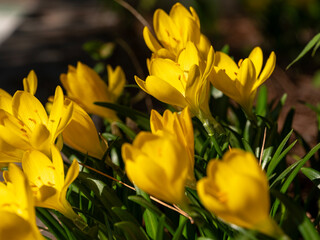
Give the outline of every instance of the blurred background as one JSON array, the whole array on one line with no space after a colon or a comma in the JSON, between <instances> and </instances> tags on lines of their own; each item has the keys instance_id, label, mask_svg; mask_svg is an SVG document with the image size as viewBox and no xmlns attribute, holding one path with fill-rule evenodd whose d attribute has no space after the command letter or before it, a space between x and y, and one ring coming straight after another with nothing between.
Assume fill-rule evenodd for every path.
<instances>
[{"instance_id":1,"label":"blurred background","mask_svg":"<svg viewBox=\"0 0 320 240\"><path fill-rule=\"evenodd\" d=\"M0 87L12 94L18 89L22 89L22 80L31 69L35 70L39 80L39 88L37 95L41 101L45 102L48 96L53 95L61 73L67 72L67 65L76 65L77 61L81 61L97 70L100 74L105 74L105 65L110 64L114 67L120 64L125 71L129 85L134 83L134 75L138 75L143 78L147 75L145 60L150 56L150 52L145 45L142 36L143 25L129 11L119 4L119 0L9 0L0 0ZM261 46L267 59L271 51L275 51L277 58L277 66L271 78L266 84L269 90L270 99L279 99L283 93L288 92L288 101L284 114L294 107L296 111L296 116L294 120L294 127L311 145L317 141L317 125L315 112L306 107L300 102L307 102L315 105L320 102L320 53L316 53L313 58L309 53L287 71L286 67L301 51L304 47L320 30L320 0L221 0L186 0L181 2L187 7L192 5L196 10L200 18L202 32L209 37L216 51L228 46L230 55L237 59L246 57L253 47ZM170 0L126 0L135 9L152 25L152 17L155 9L161 8L168 12L176 1Z\"/></svg>"}]
</instances>

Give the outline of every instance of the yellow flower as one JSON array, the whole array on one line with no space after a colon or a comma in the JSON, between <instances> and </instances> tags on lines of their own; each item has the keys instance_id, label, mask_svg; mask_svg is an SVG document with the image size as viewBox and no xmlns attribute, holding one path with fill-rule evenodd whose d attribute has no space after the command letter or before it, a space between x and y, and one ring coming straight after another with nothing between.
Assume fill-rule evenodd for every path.
<instances>
[{"instance_id":1,"label":"yellow flower","mask_svg":"<svg viewBox=\"0 0 320 240\"><path fill-rule=\"evenodd\" d=\"M185 203L184 187L185 185L189 170L189 165L187 161L184 161L188 158L188 154L185 150L184 146L181 145L172 134L164 131L158 131L156 135L148 132L140 132L135 139L132 144L125 143L122 147L122 156L125 162L127 175L132 182L144 191L155 197L170 203L181 204Z\"/></svg>"},{"instance_id":2,"label":"yellow flower","mask_svg":"<svg viewBox=\"0 0 320 240\"><path fill-rule=\"evenodd\" d=\"M77 150L85 154L87 154L101 160L108 147L104 141L100 141L100 139L95 126L92 120L88 114L77 104L73 102L74 109L71 122L68 125L64 130L62 134L64 143Z\"/></svg>"},{"instance_id":3,"label":"yellow flower","mask_svg":"<svg viewBox=\"0 0 320 240\"><path fill-rule=\"evenodd\" d=\"M34 149L44 152L47 156L51 156L51 145L55 144L56 139L70 121L71 119L73 108L72 104L65 105L64 95L61 88L58 86L56 90L52 108L50 115L48 116L44 108L38 99L28 92L24 91L17 91L14 95L12 101L12 114L4 110L0 109L0 139L15 148L22 150L27 150ZM0 149L5 153L9 153L10 149L8 149L8 152L4 149Z\"/></svg>"},{"instance_id":4,"label":"yellow flower","mask_svg":"<svg viewBox=\"0 0 320 240\"><path fill-rule=\"evenodd\" d=\"M221 52L216 52L215 57L213 76L212 75L211 81L213 86L218 89L241 105L245 112L250 116L251 114L254 99L255 99L257 88L269 78L275 68L276 58L274 51L271 53L263 69L262 70L263 60L263 54L260 46L253 49L248 58L239 61L238 65L227 55Z\"/></svg>"},{"instance_id":5,"label":"yellow flower","mask_svg":"<svg viewBox=\"0 0 320 240\"><path fill-rule=\"evenodd\" d=\"M59 150L54 146L52 146L52 161L47 156L40 152L35 150L25 152L22 161L22 167L29 181L35 201L35 205L39 207L54 209L58 211L73 221L81 221L81 219L73 210L70 204L66 199L66 193L69 186L77 177L79 173L79 166L76 160L71 164L65 178L64 173L63 161Z\"/></svg>"},{"instance_id":6,"label":"yellow flower","mask_svg":"<svg viewBox=\"0 0 320 240\"><path fill-rule=\"evenodd\" d=\"M90 114L95 114L100 116L110 121L114 121L118 119L114 111L98 105L94 104L96 102L109 102L114 103L118 98L121 94L124 87L125 81L125 76L123 71L119 65L114 71L109 65L107 68L108 72L108 76L109 86L104 82L95 71L86 65L78 61L77 67L69 66L68 73L66 74L61 74L60 79L63 86L66 89L68 97L79 104L84 110Z\"/></svg>"},{"instance_id":7,"label":"yellow flower","mask_svg":"<svg viewBox=\"0 0 320 240\"><path fill-rule=\"evenodd\" d=\"M238 149L232 149L223 156L222 160L214 159L209 162L207 169L207 177L198 181L197 188L198 194L203 204L207 209L226 222L246 228L257 230L269 235L274 236L280 234L277 226L269 216L270 202L268 181L266 175L258 164L257 159L251 153Z\"/></svg>"},{"instance_id":8,"label":"yellow flower","mask_svg":"<svg viewBox=\"0 0 320 240\"><path fill-rule=\"evenodd\" d=\"M176 62L169 59L157 58L152 58L150 62L149 69L150 74L145 81L142 80L135 75L135 79L140 88L149 94L161 101L181 108L188 106L193 115L199 116L200 113L211 116L208 104L210 88L208 78L213 66L214 56L214 51L212 47L207 55L207 60L203 61L199 56L199 52L196 47L192 42L188 42L185 49L181 51Z\"/></svg>"},{"instance_id":9,"label":"yellow flower","mask_svg":"<svg viewBox=\"0 0 320 240\"><path fill-rule=\"evenodd\" d=\"M44 239L37 228L33 197L32 193L26 178L21 170L14 164L9 164L9 171L4 172L4 177L6 181L6 184L0 182L0 212L2 220L0 226L0 239L18 239L25 240Z\"/></svg>"},{"instance_id":10,"label":"yellow flower","mask_svg":"<svg viewBox=\"0 0 320 240\"><path fill-rule=\"evenodd\" d=\"M199 17L195 11L191 6L189 12L181 3L176 3L172 8L169 15L161 9L157 9L154 14L153 21L154 30L157 38L155 38L147 27L144 28L143 33L144 39L149 49L159 57L170 58L174 61L176 56L184 49L189 41L194 43L203 58L206 58L208 52L211 45L209 41L200 31L200 24Z\"/></svg>"},{"instance_id":11,"label":"yellow flower","mask_svg":"<svg viewBox=\"0 0 320 240\"><path fill-rule=\"evenodd\" d=\"M170 133L177 138L178 142L183 146L188 154L188 158L183 160L187 161L189 171L188 174L188 180L187 184L191 187L195 187L194 166L194 138L193 127L191 117L188 108L185 108L180 114L174 113L166 109L162 117L157 111L153 110L151 111L150 122L151 129L152 133L157 134L158 131L166 131Z\"/></svg>"}]
</instances>

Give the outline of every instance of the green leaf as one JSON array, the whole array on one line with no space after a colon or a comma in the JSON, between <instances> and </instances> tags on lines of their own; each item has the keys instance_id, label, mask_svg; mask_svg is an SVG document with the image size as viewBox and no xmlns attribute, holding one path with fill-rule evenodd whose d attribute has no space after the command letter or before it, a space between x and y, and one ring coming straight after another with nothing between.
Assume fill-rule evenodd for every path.
<instances>
[{"instance_id":1,"label":"green leaf","mask_svg":"<svg viewBox=\"0 0 320 240\"><path fill-rule=\"evenodd\" d=\"M272 159L271 159L267 169L267 176L271 176L270 175L279 163L281 160L280 155L283 149L293 132L293 130L292 129L282 141L274 154Z\"/></svg>"},{"instance_id":2,"label":"green leaf","mask_svg":"<svg viewBox=\"0 0 320 240\"><path fill-rule=\"evenodd\" d=\"M320 172L314 169L305 167L303 168L301 168L301 172L313 182L314 182L319 189L320 189Z\"/></svg>"},{"instance_id":3,"label":"green leaf","mask_svg":"<svg viewBox=\"0 0 320 240\"><path fill-rule=\"evenodd\" d=\"M158 225L157 228L156 236L155 240L163 240L164 230L164 225L166 216L163 213L159 219Z\"/></svg>"},{"instance_id":4,"label":"green leaf","mask_svg":"<svg viewBox=\"0 0 320 240\"><path fill-rule=\"evenodd\" d=\"M95 104L101 106L111 109L115 111L120 115L122 116L131 118L134 121L141 127L145 130L150 130L150 126L149 117L148 115L133 109L129 107L113 103L103 102L95 102Z\"/></svg>"},{"instance_id":5,"label":"green leaf","mask_svg":"<svg viewBox=\"0 0 320 240\"><path fill-rule=\"evenodd\" d=\"M254 153L250 145L246 139L243 138L241 139L245 150L248 152L250 152L254 154Z\"/></svg>"},{"instance_id":6,"label":"green leaf","mask_svg":"<svg viewBox=\"0 0 320 240\"><path fill-rule=\"evenodd\" d=\"M43 208L37 207L36 210L36 214L37 216L41 221L57 239L62 239L60 240L68 239L65 231L58 221L48 210Z\"/></svg>"},{"instance_id":7,"label":"green leaf","mask_svg":"<svg viewBox=\"0 0 320 240\"><path fill-rule=\"evenodd\" d=\"M140 225L139 224L135 217L130 214L132 213L130 213L123 207L112 207L112 211L118 216L121 221L127 221L135 223L136 225Z\"/></svg>"},{"instance_id":8,"label":"green leaf","mask_svg":"<svg viewBox=\"0 0 320 240\"><path fill-rule=\"evenodd\" d=\"M146 209L143 214L143 218L145 222L146 228L146 230L148 234L152 239L156 239L156 237L158 226L158 220L154 213L151 211L147 209Z\"/></svg>"},{"instance_id":9,"label":"green leaf","mask_svg":"<svg viewBox=\"0 0 320 240\"><path fill-rule=\"evenodd\" d=\"M135 195L137 196L129 196L128 199L151 211L159 217L161 217L163 214L158 208L148 201L141 196ZM166 217L165 226L171 234L174 234L175 230L174 231L173 225L170 219Z\"/></svg>"},{"instance_id":10,"label":"green leaf","mask_svg":"<svg viewBox=\"0 0 320 240\"><path fill-rule=\"evenodd\" d=\"M149 239L143 229L137 225L135 223L126 221L122 221L122 222L115 223L114 226L122 230L127 240L149 240Z\"/></svg>"},{"instance_id":11,"label":"green leaf","mask_svg":"<svg viewBox=\"0 0 320 240\"><path fill-rule=\"evenodd\" d=\"M262 85L259 90L258 96L257 99L255 112L256 114L257 115L265 117L267 112L267 102L268 94L267 87L264 85Z\"/></svg>"},{"instance_id":12,"label":"green leaf","mask_svg":"<svg viewBox=\"0 0 320 240\"><path fill-rule=\"evenodd\" d=\"M285 181L280 190L281 193L285 193L289 187L291 183L294 179L298 173L299 171L310 158L320 149L320 143L313 148L311 150L308 154L305 155L305 157L296 163L291 173ZM276 212L279 205L279 201L277 200L276 200L273 206L272 213L273 217Z\"/></svg>"},{"instance_id":13,"label":"green leaf","mask_svg":"<svg viewBox=\"0 0 320 240\"><path fill-rule=\"evenodd\" d=\"M293 219L294 222L298 228L304 240L319 240L320 238L314 226L306 215L304 211L296 204L289 198L285 195L277 191L271 189L271 193L287 207L289 214L290 219Z\"/></svg>"},{"instance_id":14,"label":"green leaf","mask_svg":"<svg viewBox=\"0 0 320 240\"><path fill-rule=\"evenodd\" d=\"M133 130L132 130L125 124L121 122L117 121L116 124L129 138L131 140L133 140L135 138L136 134Z\"/></svg>"},{"instance_id":15,"label":"green leaf","mask_svg":"<svg viewBox=\"0 0 320 240\"><path fill-rule=\"evenodd\" d=\"M173 236L172 240L178 240L182 238L183 237L182 234L184 228L188 220L188 218L181 216L183 217L180 217L179 225L174 235Z\"/></svg>"},{"instance_id":16,"label":"green leaf","mask_svg":"<svg viewBox=\"0 0 320 240\"><path fill-rule=\"evenodd\" d=\"M317 35L313 37L301 52L297 57L297 58L292 61L286 68L287 71L294 63L295 63L299 60L309 51L315 46L317 47L315 48L316 50L319 46L318 45L320 41L320 33L317 34Z\"/></svg>"}]
</instances>

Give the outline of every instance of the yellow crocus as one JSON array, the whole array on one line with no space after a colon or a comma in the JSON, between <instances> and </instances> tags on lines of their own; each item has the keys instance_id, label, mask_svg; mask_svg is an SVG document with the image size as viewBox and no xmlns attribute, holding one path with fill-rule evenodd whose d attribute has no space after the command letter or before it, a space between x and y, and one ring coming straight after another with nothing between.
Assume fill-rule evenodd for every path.
<instances>
[{"instance_id":1,"label":"yellow crocus","mask_svg":"<svg viewBox=\"0 0 320 240\"><path fill-rule=\"evenodd\" d=\"M199 17L195 11L191 6L189 11L180 3L176 3L171 9L169 15L161 9L156 10L153 17L153 25L156 39L147 27L144 28L143 33L144 40L149 49L158 57L171 58L173 61L186 46L189 41L194 43L203 58L206 58L207 54L211 45L209 41L200 31L200 24Z\"/></svg>"},{"instance_id":2,"label":"yellow crocus","mask_svg":"<svg viewBox=\"0 0 320 240\"><path fill-rule=\"evenodd\" d=\"M14 95L12 101L12 114L0 108L0 139L13 147L24 151L26 150L35 149L43 152L49 157L51 153L51 145L55 144L56 139L70 121L72 115L73 107L72 103L66 105L62 89L58 86L56 90L50 115L48 116L43 106L37 98L30 93L25 91L17 91ZM5 149L1 149L5 153L7 153Z\"/></svg>"},{"instance_id":3,"label":"yellow crocus","mask_svg":"<svg viewBox=\"0 0 320 240\"><path fill-rule=\"evenodd\" d=\"M168 132L162 131L158 131L156 135L149 132L140 132L135 139L132 144L125 143L122 147L122 154L126 167L125 167L127 175L132 182L144 191L157 198L165 201L171 203L183 205L186 202L184 192L184 188L189 171L189 165L186 159L188 159L188 154L183 145L180 144L173 135Z\"/></svg>"},{"instance_id":4,"label":"yellow crocus","mask_svg":"<svg viewBox=\"0 0 320 240\"><path fill-rule=\"evenodd\" d=\"M210 87L209 84L208 77L212 69L214 58L214 51L211 46L210 50L207 55L207 60L203 61L199 56L199 52L196 47L192 42L188 42L185 49L180 52L177 63L170 59L158 58L152 58L149 65L149 75L145 81L142 80L135 75L135 79L140 88L149 94L161 101L181 108L188 106L193 115L199 116L201 113L206 115L211 116L208 104Z\"/></svg>"},{"instance_id":5,"label":"yellow crocus","mask_svg":"<svg viewBox=\"0 0 320 240\"><path fill-rule=\"evenodd\" d=\"M263 54L260 47L255 47L251 52L248 58L239 61L238 65L226 54L222 52L215 52L214 68L211 80L213 86L218 89L241 105L245 112L250 116L252 115L252 108L258 87L268 79L274 70L276 62L276 56L274 52L271 53L263 69Z\"/></svg>"},{"instance_id":6,"label":"yellow crocus","mask_svg":"<svg viewBox=\"0 0 320 240\"><path fill-rule=\"evenodd\" d=\"M64 143L77 150L85 154L87 154L96 158L101 159L104 155L108 147L105 141L101 141L94 124L92 120L88 114L77 104L73 102L74 109L71 122L68 125L64 130L62 134Z\"/></svg>"},{"instance_id":7,"label":"yellow crocus","mask_svg":"<svg viewBox=\"0 0 320 240\"><path fill-rule=\"evenodd\" d=\"M222 160L214 159L209 162L207 169L207 176L198 181L197 186L197 190L201 201L206 208L224 221L245 228L257 230L268 235L274 236L278 236L282 234L281 230L277 226L269 216L270 204L268 181L266 175L258 164L257 160L253 154L239 149L232 149L223 156Z\"/></svg>"},{"instance_id":8,"label":"yellow crocus","mask_svg":"<svg viewBox=\"0 0 320 240\"><path fill-rule=\"evenodd\" d=\"M107 67L108 75L108 79L109 85L106 84L95 71L86 65L78 61L77 67L69 66L68 73L66 74L61 74L60 79L63 86L66 89L68 97L80 105L84 110L90 114L95 114L104 118L110 121L114 121L118 119L114 111L104 107L93 104L96 102L109 102L114 103L118 98L121 94L123 90L125 82L125 75L123 71L120 66L116 67L114 71L110 66Z\"/></svg>"},{"instance_id":9,"label":"yellow crocus","mask_svg":"<svg viewBox=\"0 0 320 240\"><path fill-rule=\"evenodd\" d=\"M34 206L34 202L31 190L27 180L22 171L14 164L10 164L8 171L4 172L4 177L7 183L0 182L0 213L2 219L0 225L0 239L33 240L44 239L37 228L36 221L35 211Z\"/></svg>"},{"instance_id":10,"label":"yellow crocus","mask_svg":"<svg viewBox=\"0 0 320 240\"><path fill-rule=\"evenodd\" d=\"M188 108L186 108L180 113L174 112L173 114L170 110L166 110L162 117L158 112L154 110L151 111L150 121L150 125L152 133L157 134L158 131L165 131L169 132L176 137L178 141L185 149L188 154L188 158L184 159L187 162L189 171L188 174L187 185L191 187L195 187L194 166L194 138L193 127L191 118L190 113Z\"/></svg>"},{"instance_id":11,"label":"yellow crocus","mask_svg":"<svg viewBox=\"0 0 320 240\"><path fill-rule=\"evenodd\" d=\"M79 173L79 167L78 163L75 159L70 166L65 177L64 174L64 169L62 157L58 149L54 146L52 146L52 160L41 152L34 150L25 152L22 161L22 167L29 181L35 201L35 205L39 207L54 209L58 211L73 221L81 223L82 219L73 211L72 207L66 198L66 193L69 186L77 177Z\"/></svg>"}]
</instances>

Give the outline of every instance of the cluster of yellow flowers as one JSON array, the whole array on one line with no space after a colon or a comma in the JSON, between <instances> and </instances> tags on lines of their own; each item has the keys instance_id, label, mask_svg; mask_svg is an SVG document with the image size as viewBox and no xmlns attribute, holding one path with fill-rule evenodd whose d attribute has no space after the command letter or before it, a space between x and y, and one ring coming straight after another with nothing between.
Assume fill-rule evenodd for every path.
<instances>
[{"instance_id":1,"label":"cluster of yellow flowers","mask_svg":"<svg viewBox=\"0 0 320 240\"><path fill-rule=\"evenodd\" d=\"M184 208L188 207L188 200L185 194L185 187L196 189L203 204L208 210L224 221L238 226L257 230L271 236L282 235L281 231L269 216L270 205L268 180L253 154L237 149L230 149L221 159L211 159L207 168L207 176L197 182L194 173L194 134L191 117L196 116L203 123L210 135L223 133L223 129L213 117L209 108L210 84L241 105L248 117L252 116L252 107L258 87L269 78L275 67L275 53L271 53L264 67L262 50L258 47L254 48L248 57L236 63L225 53L214 50L209 41L200 31L200 21L194 9L190 6L190 11L177 2L172 8L169 15L159 8L154 15L155 37L147 27L143 31L144 41L153 54L147 62L149 74L145 81L136 76L135 79L140 88L161 101L175 106L181 113L173 113L167 110L161 115L153 110L150 118L151 132L139 132L132 144L126 143L122 146L122 156L126 166L126 172L130 180L144 191L157 198ZM84 228L86 224L73 210L66 198L67 189L79 174L79 166L76 160L72 162L65 178L62 156L60 151L65 144L83 153L98 159L102 159L108 147L106 142L100 139L94 124L89 114L95 114L111 121L119 121L115 111L93 104L97 102L115 102L122 92L125 82L125 74L119 66L114 70L107 66L109 86L104 82L94 70L79 62L76 67L70 66L67 74L61 74L61 82L67 93L66 98L61 88L57 87L54 96L47 105L48 115L44 107L34 95L37 88L37 78L33 70L23 81L24 91L17 91L13 96L0 89L0 163L9 167L4 173L4 181L1 185L0 211L5 217L0 227L0 239L43 239L36 225L34 206L54 209L71 219L80 227ZM22 170L18 167L12 162L21 162ZM21 222L19 231L13 226Z\"/></svg>"},{"instance_id":2,"label":"cluster of yellow flowers","mask_svg":"<svg viewBox=\"0 0 320 240\"><path fill-rule=\"evenodd\" d=\"M2 216L6 216L0 226L0 239L44 239L37 228L34 207L42 207L56 210L73 221L79 228L84 229L86 225L82 218L75 213L66 198L66 193L69 186L77 177L79 173L79 163L74 159L65 177L63 160L60 151L64 143L81 152L96 158L102 159L108 147L105 141L100 140L93 122L88 113L93 113L111 120L118 119L113 111L94 105L94 101L103 101L112 102L116 101L124 86L125 80L124 72L119 66L114 70L108 65L109 87L91 68L79 62L77 68L70 67L68 74L61 74L61 82L68 92L68 97L64 96L61 87L57 86L53 100L46 105L50 114L48 115L44 107L35 96L38 82L36 74L32 71L23 81L24 90L17 92L12 96L0 88L0 160L1 166L8 166L8 170L3 173L4 181L0 183L0 204ZM20 162L22 166L22 171L15 163ZM20 223L17 230L16 223Z\"/></svg>"},{"instance_id":3,"label":"cluster of yellow flowers","mask_svg":"<svg viewBox=\"0 0 320 240\"><path fill-rule=\"evenodd\" d=\"M253 154L237 149L232 149L223 156L222 160L212 159L209 163L207 169L207 176L197 182L194 176L194 138L191 117L195 116L206 125L212 125L211 131L219 132L219 126L212 116L209 108L210 84L238 103L243 109L249 118L251 117L253 104L258 87L269 78L274 69L276 58L274 52L271 53L264 67L262 50L258 47L254 48L247 59L241 60L237 64L225 53L214 50L207 38L200 31L200 21L195 11L191 6L189 11L179 2L172 7L169 15L160 9L155 11L153 21L156 38L146 26L142 32L147 46L152 52L151 58L147 60L149 75L144 82L138 77L134 77L141 89L163 102L170 104L183 111L179 114L165 110L163 117L155 111L151 112L150 122L151 132L140 132L132 144L124 144L122 148L122 155L126 165L126 171L131 181L144 191L160 199L184 208L189 204L185 194L185 187L196 188L201 201L206 208L224 221L233 224L243 227L257 230L271 236L278 236L282 235L281 231L269 216L270 202L268 180Z\"/></svg>"}]
</instances>

